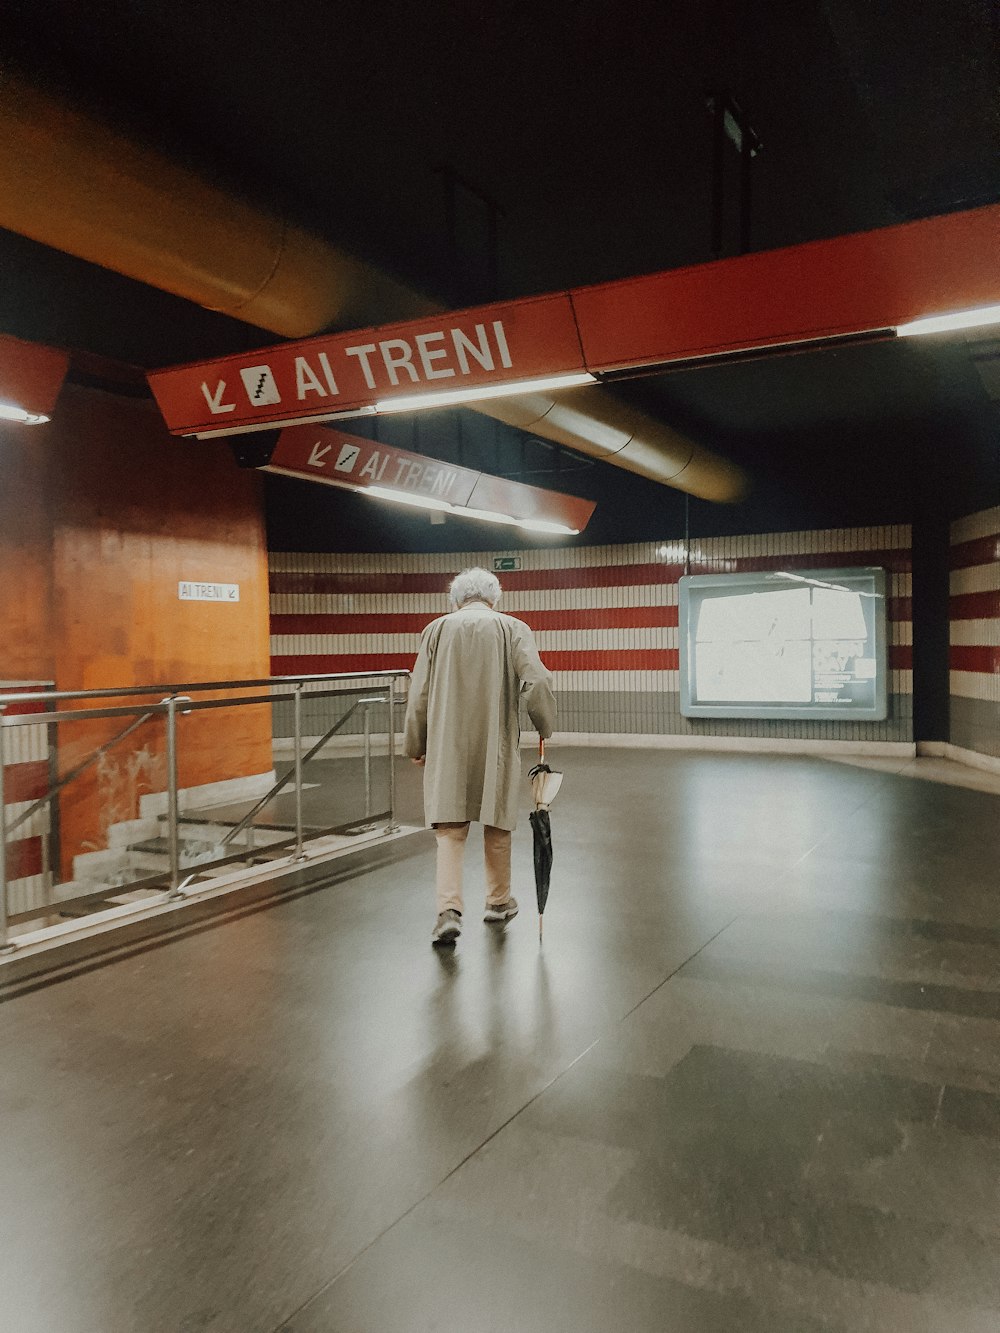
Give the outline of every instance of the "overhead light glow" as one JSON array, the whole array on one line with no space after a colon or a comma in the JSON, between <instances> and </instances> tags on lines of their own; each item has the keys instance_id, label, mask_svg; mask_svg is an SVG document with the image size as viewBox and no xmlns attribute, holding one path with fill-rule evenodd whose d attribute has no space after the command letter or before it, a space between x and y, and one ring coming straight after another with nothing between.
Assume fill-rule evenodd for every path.
<instances>
[{"instance_id":1,"label":"overhead light glow","mask_svg":"<svg viewBox=\"0 0 1000 1333\"><path fill-rule=\"evenodd\" d=\"M499 512L469 507L453 506L455 516L520 527L526 530L544 532L559 533L569 535L577 535L579 530L557 522L538 519L523 519Z\"/></svg>"},{"instance_id":2,"label":"overhead light glow","mask_svg":"<svg viewBox=\"0 0 1000 1333\"><path fill-rule=\"evenodd\" d=\"M897 326L896 335L900 337L914 336L983 326L1000 323L1000 305L993 305L974 309L926 317Z\"/></svg>"},{"instance_id":3,"label":"overhead light glow","mask_svg":"<svg viewBox=\"0 0 1000 1333\"><path fill-rule=\"evenodd\" d=\"M412 506L431 510L453 512L454 508L449 502L436 499L432 497L404 492L378 486L373 486L364 488L359 488L362 494Z\"/></svg>"},{"instance_id":4,"label":"overhead light glow","mask_svg":"<svg viewBox=\"0 0 1000 1333\"><path fill-rule=\"evenodd\" d=\"M847 587L843 585L815 579L787 571L774 571L774 577L793 581L819 588L848 594L858 597L882 598L882 594Z\"/></svg>"},{"instance_id":5,"label":"overhead light glow","mask_svg":"<svg viewBox=\"0 0 1000 1333\"><path fill-rule=\"evenodd\" d=\"M537 391L563 389L596 382L595 376L586 371L539 378L403 396L381 400L375 403L375 411L379 413L404 412L495 398Z\"/></svg>"},{"instance_id":6,"label":"overhead light glow","mask_svg":"<svg viewBox=\"0 0 1000 1333\"><path fill-rule=\"evenodd\" d=\"M579 530L560 523L548 521L533 520L515 520L521 528L532 531L573 535L578 535Z\"/></svg>"},{"instance_id":7,"label":"overhead light glow","mask_svg":"<svg viewBox=\"0 0 1000 1333\"><path fill-rule=\"evenodd\" d=\"M455 514L483 521L504 524L515 524L519 521L510 515L499 512L463 506L464 507L455 507Z\"/></svg>"},{"instance_id":8,"label":"overhead light glow","mask_svg":"<svg viewBox=\"0 0 1000 1333\"><path fill-rule=\"evenodd\" d=\"M22 424L33 425L47 422L51 419L43 414L33 413L13 404L0 403L0 420L5 420Z\"/></svg>"},{"instance_id":9,"label":"overhead light glow","mask_svg":"<svg viewBox=\"0 0 1000 1333\"><path fill-rule=\"evenodd\" d=\"M538 519L521 519L495 511L485 510L452 504L446 501L378 486L356 488L364 495L438 512L450 513L456 517L516 526L526 530L568 535L578 535L579 530L557 522Z\"/></svg>"}]
</instances>

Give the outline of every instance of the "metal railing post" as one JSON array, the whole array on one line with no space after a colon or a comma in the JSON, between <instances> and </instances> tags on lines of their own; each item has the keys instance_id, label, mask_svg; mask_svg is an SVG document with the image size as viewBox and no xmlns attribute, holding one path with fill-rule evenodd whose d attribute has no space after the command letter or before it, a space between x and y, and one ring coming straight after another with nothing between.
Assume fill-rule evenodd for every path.
<instances>
[{"instance_id":1,"label":"metal railing post","mask_svg":"<svg viewBox=\"0 0 1000 1333\"><path fill-rule=\"evenodd\" d=\"M388 698L388 747L389 769L389 821L385 829L385 833L393 833L399 830L399 825L396 819L396 787L395 776L396 740L396 689L397 679L394 675L390 680Z\"/></svg>"},{"instance_id":2,"label":"metal railing post","mask_svg":"<svg viewBox=\"0 0 1000 1333\"><path fill-rule=\"evenodd\" d=\"M3 725L3 707L0 707L0 955L12 953L15 949L8 936L7 867L7 824L4 787L5 751L5 731Z\"/></svg>"},{"instance_id":3,"label":"metal railing post","mask_svg":"<svg viewBox=\"0 0 1000 1333\"><path fill-rule=\"evenodd\" d=\"M302 692L302 683L295 685L293 704L294 716L295 825L296 836L294 860L305 860L303 846L302 778L303 769L302 750L302 718L301 714Z\"/></svg>"},{"instance_id":4,"label":"metal railing post","mask_svg":"<svg viewBox=\"0 0 1000 1333\"><path fill-rule=\"evenodd\" d=\"M166 705L166 749L168 792L168 836L170 873L169 898L179 897L180 871L179 825L178 767L177 759L176 698L172 696L164 701Z\"/></svg>"},{"instance_id":5,"label":"metal railing post","mask_svg":"<svg viewBox=\"0 0 1000 1333\"><path fill-rule=\"evenodd\" d=\"M366 702L363 711L364 735L364 755L365 817L369 818L371 814L372 802L371 773L371 730L370 707Z\"/></svg>"}]
</instances>

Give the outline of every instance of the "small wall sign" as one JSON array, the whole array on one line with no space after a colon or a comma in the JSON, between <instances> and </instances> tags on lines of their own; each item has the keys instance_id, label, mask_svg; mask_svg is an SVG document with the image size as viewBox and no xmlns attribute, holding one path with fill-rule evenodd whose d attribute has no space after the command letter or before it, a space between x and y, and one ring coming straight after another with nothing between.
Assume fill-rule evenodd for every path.
<instances>
[{"instance_id":1,"label":"small wall sign","mask_svg":"<svg viewBox=\"0 0 1000 1333\"><path fill-rule=\"evenodd\" d=\"M234 603L240 601L240 589L238 584L231 584L182 581L178 584L178 600L185 600Z\"/></svg>"},{"instance_id":2,"label":"small wall sign","mask_svg":"<svg viewBox=\"0 0 1000 1333\"><path fill-rule=\"evenodd\" d=\"M493 560L493 568L495 572L514 571L522 569L522 557L512 556L507 557L495 557Z\"/></svg>"}]
</instances>

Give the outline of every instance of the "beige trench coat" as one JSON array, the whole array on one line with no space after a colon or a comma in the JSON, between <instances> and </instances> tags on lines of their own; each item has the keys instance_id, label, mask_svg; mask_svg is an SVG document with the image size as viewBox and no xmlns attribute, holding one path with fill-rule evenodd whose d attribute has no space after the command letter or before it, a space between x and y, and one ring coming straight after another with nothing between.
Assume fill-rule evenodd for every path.
<instances>
[{"instance_id":1,"label":"beige trench coat","mask_svg":"<svg viewBox=\"0 0 1000 1333\"><path fill-rule=\"evenodd\" d=\"M521 778L518 705L523 698L530 720L541 736L550 737L556 721L551 675L541 662L530 628L519 620L491 609L484 603L472 602L433 622L424 630L411 680L404 727L404 752L411 758L427 757L424 778L425 821L429 824L475 821L512 831L516 827Z\"/></svg>"}]
</instances>

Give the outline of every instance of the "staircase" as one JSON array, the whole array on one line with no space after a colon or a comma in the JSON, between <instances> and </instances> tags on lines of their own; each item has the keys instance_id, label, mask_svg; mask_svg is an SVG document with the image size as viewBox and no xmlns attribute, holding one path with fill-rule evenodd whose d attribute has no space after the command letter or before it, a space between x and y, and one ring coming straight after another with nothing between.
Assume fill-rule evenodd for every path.
<instances>
[{"instance_id":1,"label":"staircase","mask_svg":"<svg viewBox=\"0 0 1000 1333\"><path fill-rule=\"evenodd\" d=\"M78 855L73 859L73 879L55 886L54 898L61 905L80 897L106 891L109 898L150 889L143 881L170 873L169 823L166 815L124 821L109 828L108 848ZM246 852L248 856L288 837L289 829L250 825L224 846L223 840L236 823L236 819L214 822L202 815L198 818L182 816L179 822L180 867L184 873L207 863Z\"/></svg>"}]
</instances>

